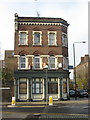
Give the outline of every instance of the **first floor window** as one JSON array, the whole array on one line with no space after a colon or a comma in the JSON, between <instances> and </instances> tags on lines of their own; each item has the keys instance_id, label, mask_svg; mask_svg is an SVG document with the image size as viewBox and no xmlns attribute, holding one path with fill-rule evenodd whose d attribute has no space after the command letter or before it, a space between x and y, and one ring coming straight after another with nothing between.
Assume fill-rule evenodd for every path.
<instances>
[{"instance_id":1,"label":"first floor window","mask_svg":"<svg viewBox=\"0 0 90 120\"><path fill-rule=\"evenodd\" d=\"M33 79L32 88L32 93L37 94L37 93L40 94L42 93L42 83L40 79L38 80L40 81L34 80Z\"/></svg>"},{"instance_id":2,"label":"first floor window","mask_svg":"<svg viewBox=\"0 0 90 120\"><path fill-rule=\"evenodd\" d=\"M20 56L20 68L22 69L26 68L26 57L24 56Z\"/></svg>"},{"instance_id":3,"label":"first floor window","mask_svg":"<svg viewBox=\"0 0 90 120\"><path fill-rule=\"evenodd\" d=\"M50 56L49 59L49 65L50 69L54 69L55 67L55 56Z\"/></svg>"},{"instance_id":4,"label":"first floor window","mask_svg":"<svg viewBox=\"0 0 90 120\"><path fill-rule=\"evenodd\" d=\"M64 70L68 70L68 58L67 57L63 57L63 68Z\"/></svg>"},{"instance_id":5,"label":"first floor window","mask_svg":"<svg viewBox=\"0 0 90 120\"><path fill-rule=\"evenodd\" d=\"M40 69L40 57L39 56L35 56L34 59L34 68L38 69L39 67Z\"/></svg>"}]
</instances>

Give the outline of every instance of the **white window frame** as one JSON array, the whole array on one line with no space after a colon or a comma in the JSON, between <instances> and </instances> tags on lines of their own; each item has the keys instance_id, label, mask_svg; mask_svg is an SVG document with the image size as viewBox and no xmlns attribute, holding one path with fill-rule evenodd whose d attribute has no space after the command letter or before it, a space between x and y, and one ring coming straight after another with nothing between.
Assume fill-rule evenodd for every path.
<instances>
[{"instance_id":1,"label":"white window frame","mask_svg":"<svg viewBox=\"0 0 90 120\"><path fill-rule=\"evenodd\" d=\"M66 33L62 33L62 46L68 47L68 37ZM67 38L64 37L65 35L66 37Z\"/></svg>"},{"instance_id":2,"label":"white window frame","mask_svg":"<svg viewBox=\"0 0 90 120\"><path fill-rule=\"evenodd\" d=\"M33 31L33 45L38 46L38 45L42 45L42 31ZM39 44L35 44L34 35L34 33L40 33L40 40Z\"/></svg>"},{"instance_id":3,"label":"white window frame","mask_svg":"<svg viewBox=\"0 0 90 120\"><path fill-rule=\"evenodd\" d=\"M48 44L49 46L53 46L53 45L57 46L57 32L55 31L48 31ZM55 35L55 39L54 44L50 44L49 34L51 33L54 33Z\"/></svg>"},{"instance_id":4,"label":"white window frame","mask_svg":"<svg viewBox=\"0 0 90 120\"><path fill-rule=\"evenodd\" d=\"M19 45L28 45L28 31L19 31ZM25 44L21 44L20 33L26 33L26 39Z\"/></svg>"},{"instance_id":5,"label":"white window frame","mask_svg":"<svg viewBox=\"0 0 90 120\"><path fill-rule=\"evenodd\" d=\"M63 70L68 70L69 61L68 63L68 57L63 57Z\"/></svg>"},{"instance_id":6,"label":"white window frame","mask_svg":"<svg viewBox=\"0 0 90 120\"><path fill-rule=\"evenodd\" d=\"M57 58L54 56L49 56L48 60L49 58L48 62L49 60L49 69L57 69ZM54 62L55 66L54 68L51 67L50 58L54 58L55 60L55 64Z\"/></svg>"},{"instance_id":7,"label":"white window frame","mask_svg":"<svg viewBox=\"0 0 90 120\"><path fill-rule=\"evenodd\" d=\"M33 67L35 69L41 69L42 68L41 64L42 66L42 60L40 56L34 56L33 59L33 64L34 62ZM39 68L36 68L35 65L35 58L39 58Z\"/></svg>"},{"instance_id":8,"label":"white window frame","mask_svg":"<svg viewBox=\"0 0 90 120\"><path fill-rule=\"evenodd\" d=\"M28 58L26 56L22 55L23 56L19 56L19 69L24 69L28 69ZM21 58L25 58L25 67L23 68L21 66L22 62L21 64ZM23 64L24 64L24 63L23 62Z\"/></svg>"}]
</instances>

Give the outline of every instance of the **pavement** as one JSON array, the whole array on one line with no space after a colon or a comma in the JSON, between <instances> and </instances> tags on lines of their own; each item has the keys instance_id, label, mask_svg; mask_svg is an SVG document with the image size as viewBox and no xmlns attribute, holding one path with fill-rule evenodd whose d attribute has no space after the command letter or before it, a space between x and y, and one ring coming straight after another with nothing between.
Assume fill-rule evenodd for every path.
<instances>
[{"instance_id":1,"label":"pavement","mask_svg":"<svg viewBox=\"0 0 90 120\"><path fill-rule=\"evenodd\" d=\"M37 101L39 102L35 101L37 102L15 102L15 106L14 104L13 106L11 102L3 102L1 103L0 101L0 106L4 106L13 107L46 107L47 105L48 107L49 103L48 101L48 105L47 104L45 101ZM74 100L60 101L53 101L53 105L57 105L62 104L62 105L67 104L90 104L90 100L88 99L84 99L80 100Z\"/></svg>"}]
</instances>

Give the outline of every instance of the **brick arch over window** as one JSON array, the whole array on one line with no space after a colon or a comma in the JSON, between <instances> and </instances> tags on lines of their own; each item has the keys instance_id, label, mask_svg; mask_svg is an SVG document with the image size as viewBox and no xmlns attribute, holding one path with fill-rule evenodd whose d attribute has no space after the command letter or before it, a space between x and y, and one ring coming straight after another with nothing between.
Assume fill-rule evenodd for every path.
<instances>
[{"instance_id":1,"label":"brick arch over window","mask_svg":"<svg viewBox=\"0 0 90 120\"><path fill-rule=\"evenodd\" d=\"M19 55L29 55L29 53L27 51L23 50L19 52Z\"/></svg>"},{"instance_id":2,"label":"brick arch over window","mask_svg":"<svg viewBox=\"0 0 90 120\"><path fill-rule=\"evenodd\" d=\"M53 50L49 52L48 55L55 55L59 54L55 51Z\"/></svg>"},{"instance_id":3,"label":"brick arch over window","mask_svg":"<svg viewBox=\"0 0 90 120\"><path fill-rule=\"evenodd\" d=\"M40 31L40 28L38 27L34 27L33 30L36 31Z\"/></svg>"},{"instance_id":4,"label":"brick arch over window","mask_svg":"<svg viewBox=\"0 0 90 120\"><path fill-rule=\"evenodd\" d=\"M56 29L52 27L48 28L49 31L56 31Z\"/></svg>"},{"instance_id":5,"label":"brick arch over window","mask_svg":"<svg viewBox=\"0 0 90 120\"><path fill-rule=\"evenodd\" d=\"M40 55L41 53L37 50L33 52L33 55Z\"/></svg>"}]
</instances>

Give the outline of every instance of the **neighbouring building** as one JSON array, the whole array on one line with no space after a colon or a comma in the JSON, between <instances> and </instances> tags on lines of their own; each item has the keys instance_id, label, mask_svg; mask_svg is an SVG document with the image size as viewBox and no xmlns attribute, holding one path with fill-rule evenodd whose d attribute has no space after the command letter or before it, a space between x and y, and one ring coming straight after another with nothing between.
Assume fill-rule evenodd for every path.
<instances>
[{"instance_id":1,"label":"neighbouring building","mask_svg":"<svg viewBox=\"0 0 90 120\"><path fill-rule=\"evenodd\" d=\"M76 68L76 76L77 88L88 89L89 89L90 83L90 59L89 55L85 55L84 57L81 57L81 62L80 63Z\"/></svg>"},{"instance_id":2,"label":"neighbouring building","mask_svg":"<svg viewBox=\"0 0 90 120\"><path fill-rule=\"evenodd\" d=\"M14 50L5 50L5 56L3 61L2 59L2 101L11 101L12 96L14 96Z\"/></svg>"},{"instance_id":3,"label":"neighbouring building","mask_svg":"<svg viewBox=\"0 0 90 120\"><path fill-rule=\"evenodd\" d=\"M5 66L5 69L9 71L13 76L14 72L14 64L15 66L14 61L14 50L5 50L5 61L4 59L5 63L4 62Z\"/></svg>"},{"instance_id":4,"label":"neighbouring building","mask_svg":"<svg viewBox=\"0 0 90 120\"><path fill-rule=\"evenodd\" d=\"M15 38L14 55L15 59L14 64L15 64L14 81L14 95L16 99L16 101L29 101L46 100L47 97L52 96L54 101L55 100L59 100L68 99L69 91L69 73L68 66L69 62L68 57L68 28L69 24L64 20L60 18L56 18L36 17L21 17L17 15L19 14L15 14ZM44 68L46 64L48 68Z\"/></svg>"}]
</instances>

